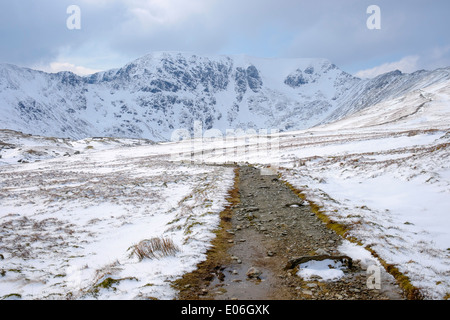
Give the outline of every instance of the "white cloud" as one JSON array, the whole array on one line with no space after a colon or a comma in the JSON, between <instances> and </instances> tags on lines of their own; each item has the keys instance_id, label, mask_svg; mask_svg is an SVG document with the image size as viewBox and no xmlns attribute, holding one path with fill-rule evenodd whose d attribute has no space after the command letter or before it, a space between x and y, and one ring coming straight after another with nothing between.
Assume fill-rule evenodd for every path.
<instances>
[{"instance_id":1,"label":"white cloud","mask_svg":"<svg viewBox=\"0 0 450 320\"><path fill-rule=\"evenodd\" d=\"M55 73L63 71L69 71L81 76L89 75L103 70L92 69L81 66L77 66L73 64L66 62L52 62L48 65L44 66L37 66L33 69L35 69L50 73Z\"/></svg>"},{"instance_id":2,"label":"white cloud","mask_svg":"<svg viewBox=\"0 0 450 320\"><path fill-rule=\"evenodd\" d=\"M379 66L374 67L369 69L359 71L354 75L360 78L373 78L379 75L392 71L399 70L405 73L409 73L419 70L418 63L420 58L417 54L412 56L407 56L396 62L385 63Z\"/></svg>"},{"instance_id":3,"label":"white cloud","mask_svg":"<svg viewBox=\"0 0 450 320\"><path fill-rule=\"evenodd\" d=\"M147 27L154 25L165 25L180 24L193 15L202 14L206 14L211 5L211 1L205 0L192 0L188 1L182 0L173 0L169 1L165 0L122 0L127 7L131 20L137 20L142 26Z\"/></svg>"}]
</instances>

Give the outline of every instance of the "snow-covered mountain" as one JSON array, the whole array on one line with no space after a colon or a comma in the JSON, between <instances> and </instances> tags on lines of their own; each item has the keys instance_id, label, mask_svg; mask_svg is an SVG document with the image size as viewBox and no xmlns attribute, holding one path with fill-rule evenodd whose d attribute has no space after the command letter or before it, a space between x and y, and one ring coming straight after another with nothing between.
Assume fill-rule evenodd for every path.
<instances>
[{"instance_id":1,"label":"snow-covered mountain","mask_svg":"<svg viewBox=\"0 0 450 320\"><path fill-rule=\"evenodd\" d=\"M275 129L281 131L304 129L343 118L348 115L373 105L450 78L450 68L406 74L396 71L368 80L359 79L341 70L326 59L266 59L243 56L202 56L184 53L159 52L147 55L128 64L121 68L98 73L84 78L69 72L52 74L0 63L0 128L16 130L32 134L79 139L98 136L106 136L130 138L146 138L154 140L170 140L175 129L187 129L192 133L194 121L201 121L205 130L214 128L224 132L228 129Z\"/></svg>"}]
</instances>

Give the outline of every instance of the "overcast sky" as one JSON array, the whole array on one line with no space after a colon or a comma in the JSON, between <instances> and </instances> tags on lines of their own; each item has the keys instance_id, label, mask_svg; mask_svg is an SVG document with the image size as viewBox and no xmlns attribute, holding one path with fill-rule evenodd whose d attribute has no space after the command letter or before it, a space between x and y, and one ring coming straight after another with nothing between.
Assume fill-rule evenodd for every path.
<instances>
[{"instance_id":1,"label":"overcast sky","mask_svg":"<svg viewBox=\"0 0 450 320\"><path fill-rule=\"evenodd\" d=\"M119 67L152 51L188 51L200 54L246 54L259 57L272 57L327 58L347 72L363 77L372 77L383 72L399 69L404 72L450 66L450 1L446 0L316 0L312 1L292 0L22 0L14 1L0 0L0 62L35 68L51 72L69 70L82 74ZM365 22L371 15L366 12L369 5L377 5L381 11L381 30L369 30ZM71 4L80 7L81 29L71 30L67 28L67 9Z\"/></svg>"}]
</instances>

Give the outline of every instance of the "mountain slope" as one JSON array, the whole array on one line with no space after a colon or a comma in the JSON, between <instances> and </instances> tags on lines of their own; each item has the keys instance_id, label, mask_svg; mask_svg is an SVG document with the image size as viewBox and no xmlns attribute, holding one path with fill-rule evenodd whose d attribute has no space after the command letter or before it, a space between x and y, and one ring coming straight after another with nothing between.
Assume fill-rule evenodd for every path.
<instances>
[{"instance_id":1,"label":"mountain slope","mask_svg":"<svg viewBox=\"0 0 450 320\"><path fill-rule=\"evenodd\" d=\"M353 113L351 115L339 120L319 126L315 126L314 130L321 131L326 131L345 130L358 128L373 129L379 128L397 130L426 130L433 129L444 130L448 129L450 114L449 102L450 100L450 80L446 80L423 88L411 91L402 96L386 100Z\"/></svg>"},{"instance_id":2,"label":"mountain slope","mask_svg":"<svg viewBox=\"0 0 450 320\"><path fill-rule=\"evenodd\" d=\"M377 103L405 94L408 90L415 89L450 78L448 68L432 72L423 71L409 75L393 72L371 80L358 79L343 71L326 59L264 59L245 56L200 56L191 54L162 52L150 54L127 64L121 68L98 73L83 78L69 72L50 74L10 65L0 65L0 128L22 131L33 134L78 139L96 136L106 136L130 138L146 138L154 140L170 140L175 129L186 129L193 133L194 121L201 121L204 129L220 129L224 134L227 129L276 129L281 131L305 129L320 124L336 120Z\"/></svg>"},{"instance_id":3,"label":"mountain slope","mask_svg":"<svg viewBox=\"0 0 450 320\"><path fill-rule=\"evenodd\" d=\"M390 72L369 80L364 80L357 84L345 99L343 104L334 112L321 123L327 123L342 119L349 115L379 103L401 97L415 91L419 91L432 85L446 83L450 78L450 68L445 68L432 71L418 71L411 74L404 74L399 71Z\"/></svg>"}]
</instances>

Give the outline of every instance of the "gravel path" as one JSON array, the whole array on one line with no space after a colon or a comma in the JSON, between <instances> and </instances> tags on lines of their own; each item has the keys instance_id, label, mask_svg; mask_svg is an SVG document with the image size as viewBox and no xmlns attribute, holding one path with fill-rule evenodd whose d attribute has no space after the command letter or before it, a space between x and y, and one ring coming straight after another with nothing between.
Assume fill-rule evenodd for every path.
<instances>
[{"instance_id":1,"label":"gravel path","mask_svg":"<svg viewBox=\"0 0 450 320\"><path fill-rule=\"evenodd\" d=\"M234 206L230 229L226 230L232 244L228 250L229 260L216 266L209 277L194 286L186 285L179 298L218 300L285 300L298 299L341 300L403 299L401 291L387 275L382 273L382 290L371 289L367 288L367 272L355 261L341 259L344 277L335 281L324 281L318 277L307 281L297 275L298 267L286 268L292 259L303 257L303 261L313 257L318 260L342 255L337 249L343 240L331 230L330 230L313 214L308 206L275 176L262 175L259 169L248 167L240 167L239 172L240 181L239 185L240 203Z\"/></svg>"}]
</instances>

